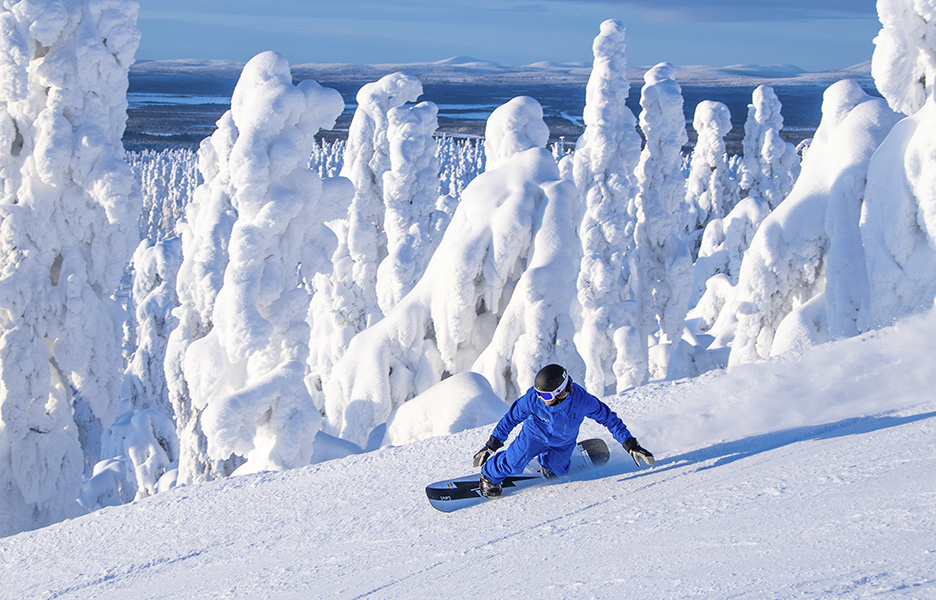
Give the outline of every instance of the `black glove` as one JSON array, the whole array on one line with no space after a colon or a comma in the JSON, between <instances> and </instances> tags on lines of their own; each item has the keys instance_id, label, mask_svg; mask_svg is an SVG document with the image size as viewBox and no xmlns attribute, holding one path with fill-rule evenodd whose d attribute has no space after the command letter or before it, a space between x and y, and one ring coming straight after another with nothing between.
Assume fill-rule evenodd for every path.
<instances>
[{"instance_id":1,"label":"black glove","mask_svg":"<svg viewBox=\"0 0 936 600\"><path fill-rule=\"evenodd\" d=\"M653 466L655 463L655 459L652 453L640 446L636 438L632 437L624 441L623 446L628 452L634 460L638 467L639 467L642 460L647 466Z\"/></svg>"},{"instance_id":2,"label":"black glove","mask_svg":"<svg viewBox=\"0 0 936 600\"><path fill-rule=\"evenodd\" d=\"M495 452L503 446L502 442L493 436L491 436L483 448L474 455L473 462L473 467L477 468L482 466Z\"/></svg>"}]
</instances>

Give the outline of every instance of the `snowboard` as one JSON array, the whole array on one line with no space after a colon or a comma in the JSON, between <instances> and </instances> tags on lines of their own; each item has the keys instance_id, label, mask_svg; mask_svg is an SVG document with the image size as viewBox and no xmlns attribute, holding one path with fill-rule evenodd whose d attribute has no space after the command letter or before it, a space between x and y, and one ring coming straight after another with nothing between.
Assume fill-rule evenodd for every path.
<instances>
[{"instance_id":1,"label":"snowboard","mask_svg":"<svg viewBox=\"0 0 936 600\"><path fill-rule=\"evenodd\" d=\"M426 493L431 505L442 512L450 512L490 500L481 494L479 486L479 473L453 479L440 481L426 486ZM582 441L577 444L571 458L569 475L608 463L610 457L610 452L606 443L600 437ZM534 459L521 475L506 478L502 483L503 497L524 488L532 486L545 481L540 465Z\"/></svg>"}]
</instances>

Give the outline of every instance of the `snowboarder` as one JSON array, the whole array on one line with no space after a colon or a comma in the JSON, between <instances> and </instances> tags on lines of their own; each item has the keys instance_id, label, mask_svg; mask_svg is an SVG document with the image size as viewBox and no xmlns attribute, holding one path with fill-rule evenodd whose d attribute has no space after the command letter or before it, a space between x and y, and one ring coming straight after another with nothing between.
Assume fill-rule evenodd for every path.
<instances>
[{"instance_id":1,"label":"snowboarder","mask_svg":"<svg viewBox=\"0 0 936 600\"><path fill-rule=\"evenodd\" d=\"M653 455L638 443L618 416L604 403L571 380L566 370L561 365L551 364L542 368L536 375L533 387L515 401L498 423L484 447L474 455L473 467L481 466L480 491L486 497L500 497L502 490L501 483L506 477L519 474L534 457L538 458L544 477L551 479L567 474L581 424L586 416L607 427L615 439L627 450L638 466L643 462L650 467L655 463ZM517 437L504 452L497 452L520 422L524 424Z\"/></svg>"}]
</instances>

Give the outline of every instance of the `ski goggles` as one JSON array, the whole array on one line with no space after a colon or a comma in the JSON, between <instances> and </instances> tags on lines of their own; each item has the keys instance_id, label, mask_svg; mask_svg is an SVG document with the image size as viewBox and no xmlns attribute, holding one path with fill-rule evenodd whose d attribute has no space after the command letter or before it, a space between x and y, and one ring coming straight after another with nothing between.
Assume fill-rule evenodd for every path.
<instances>
[{"instance_id":1,"label":"ski goggles","mask_svg":"<svg viewBox=\"0 0 936 600\"><path fill-rule=\"evenodd\" d=\"M563 380L560 386L551 392L547 392L538 390L535 391L541 399L545 401L553 401L560 395L564 392L569 382L569 378L567 373L565 373Z\"/></svg>"}]
</instances>

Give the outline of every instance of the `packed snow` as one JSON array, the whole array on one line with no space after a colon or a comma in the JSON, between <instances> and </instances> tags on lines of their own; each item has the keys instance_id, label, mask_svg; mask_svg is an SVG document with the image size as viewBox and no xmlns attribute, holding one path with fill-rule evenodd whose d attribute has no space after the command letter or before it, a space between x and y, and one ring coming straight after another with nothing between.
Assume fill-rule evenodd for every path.
<instances>
[{"instance_id":1,"label":"packed snow","mask_svg":"<svg viewBox=\"0 0 936 600\"><path fill-rule=\"evenodd\" d=\"M341 94L306 77L273 50L240 65L231 106L197 151L126 157L122 148L128 72L139 39L135 3L117 0L37 0L0 6L0 418L0 595L12 597L420 596L488 581L502 594L535 593L536 597L861 596L888 591L913 597L934 594L933 420L931 359L936 330L936 177L933 0L879 0L881 23L871 67L882 99L848 78L827 86L815 139L796 147L782 140L782 105L768 81L753 87L740 156L727 156L728 109L710 100L694 108L696 145L689 154L680 68L665 62L637 71L627 66L624 24L600 23L586 86L585 132L570 152L554 144L539 101L521 95L492 110L480 142L438 139L438 107L423 101L421 78L398 70L362 84L346 142L316 141L345 110ZM546 363L558 363L617 410L659 463L637 472L620 447L604 469L443 517L430 509L421 488L433 480L460 475L498 418ZM436 65L443 69L511 74L465 59ZM639 115L624 104L636 72L642 80ZM795 69L780 68L772 76L801 77ZM581 435L607 435L593 423Z\"/></svg>"},{"instance_id":2,"label":"packed snow","mask_svg":"<svg viewBox=\"0 0 936 600\"><path fill-rule=\"evenodd\" d=\"M653 384L606 399L657 458L655 468L638 470L620 447L612 447L612 460L605 468L448 514L430 508L423 489L426 483L471 472L471 457L491 432L488 426L279 473L256 474L171 490L140 501L0 540L1 598L255 598L259 597L400 598L476 595L478 586L489 586L503 597L578 598L926 598L936 595L936 490L934 486L936 418L932 356L936 348L936 315L928 314L873 333L690 380ZM611 436L588 420L581 437Z\"/></svg>"}]
</instances>

